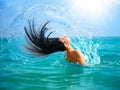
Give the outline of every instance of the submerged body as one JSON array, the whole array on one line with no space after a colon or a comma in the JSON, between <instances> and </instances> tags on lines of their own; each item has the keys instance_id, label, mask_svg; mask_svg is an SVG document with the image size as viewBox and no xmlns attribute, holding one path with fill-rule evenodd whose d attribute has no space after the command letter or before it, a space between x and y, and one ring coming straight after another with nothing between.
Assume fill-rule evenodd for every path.
<instances>
[{"instance_id":1,"label":"submerged body","mask_svg":"<svg viewBox=\"0 0 120 90\"><path fill-rule=\"evenodd\" d=\"M30 20L29 23L29 32L28 29L25 27L24 27L27 38L27 43L28 41L29 46L25 47L30 51L32 51L32 52L37 54L38 55L47 55L55 52L62 51L66 51L65 55L67 60L71 62L77 62L82 65L88 65L85 62L85 60L82 54L82 53L77 50L75 50L71 47L70 42L70 38L66 36L64 36L56 38L49 38L49 36L54 32L50 32L46 38L45 34L47 30L48 31L49 28L47 28L47 23L48 25L49 21L44 24L41 28L40 31L36 31L35 28L34 23L34 19L31 24Z\"/></svg>"}]
</instances>

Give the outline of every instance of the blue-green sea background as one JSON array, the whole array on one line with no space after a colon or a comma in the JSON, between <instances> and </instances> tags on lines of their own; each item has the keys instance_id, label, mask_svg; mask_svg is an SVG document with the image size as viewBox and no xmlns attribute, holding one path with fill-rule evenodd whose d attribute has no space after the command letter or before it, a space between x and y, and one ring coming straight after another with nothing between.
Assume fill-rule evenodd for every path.
<instances>
[{"instance_id":1,"label":"blue-green sea background","mask_svg":"<svg viewBox=\"0 0 120 90\"><path fill-rule=\"evenodd\" d=\"M98 38L93 38L92 41L94 44L99 43L99 48L97 49L97 53L100 58L100 62L99 64L95 64L88 67L84 67L77 64L71 63L65 60L64 57L64 53L62 52L58 52L41 58L33 55L29 55L24 52L22 45L24 44L25 40L18 38L0 38L0 43L1 47L0 54L0 89L3 90L31 90L59 90L119 90L120 88L120 52L120 37L96 37ZM74 38L76 41L73 42L77 44L77 39L78 38Z\"/></svg>"},{"instance_id":2,"label":"blue-green sea background","mask_svg":"<svg viewBox=\"0 0 120 90\"><path fill-rule=\"evenodd\" d=\"M0 38L0 90L120 90L120 37L93 37L94 32L91 33L90 28L87 27L81 24L82 21L72 13L73 14L70 13L62 7L57 6L53 5L34 5L15 17L8 28L3 34ZM24 29L24 26L28 26L27 21L32 19L34 18L36 27L44 23L48 20L52 20L51 21L48 26L48 27L52 28L52 31L56 30L51 36L57 37L59 36L63 36L65 35L70 36L71 40L71 44L74 49L77 49L81 51L84 55L86 59L86 61L89 65L88 67L84 67L78 64L69 62L65 60L64 56L64 52L57 52L47 56L43 57L39 57L32 54L32 55L27 52L24 47L24 45L26 45Z\"/></svg>"}]
</instances>

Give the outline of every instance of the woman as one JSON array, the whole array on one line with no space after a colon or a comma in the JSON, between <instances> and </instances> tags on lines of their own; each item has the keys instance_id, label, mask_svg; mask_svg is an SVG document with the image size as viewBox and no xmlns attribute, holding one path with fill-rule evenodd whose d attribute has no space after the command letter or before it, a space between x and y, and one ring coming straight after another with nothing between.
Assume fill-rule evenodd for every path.
<instances>
[{"instance_id":1,"label":"woman","mask_svg":"<svg viewBox=\"0 0 120 90\"><path fill-rule=\"evenodd\" d=\"M54 32L50 32L47 37L45 35L48 30L49 30L47 26L47 24L51 21L46 22L40 29L41 30L36 31L35 28L34 23L34 19L31 23L31 21L29 21L29 28L24 27L25 32L27 37L27 41L29 45L30 46L25 47L30 51L31 51L36 54L39 55L46 55L59 51L66 51L65 54L66 60L70 61L71 62L77 62L82 65L88 65L85 62L85 60L82 54L77 50L75 50L71 47L70 42L70 38L66 36L55 38L49 38L49 36Z\"/></svg>"}]
</instances>

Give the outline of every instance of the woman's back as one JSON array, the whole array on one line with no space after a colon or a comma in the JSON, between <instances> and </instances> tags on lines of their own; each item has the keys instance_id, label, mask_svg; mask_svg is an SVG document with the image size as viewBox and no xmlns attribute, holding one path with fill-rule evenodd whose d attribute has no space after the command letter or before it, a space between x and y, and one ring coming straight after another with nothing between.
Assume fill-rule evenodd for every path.
<instances>
[{"instance_id":1,"label":"woman's back","mask_svg":"<svg viewBox=\"0 0 120 90\"><path fill-rule=\"evenodd\" d=\"M71 62L77 62L83 65L86 65L84 57L78 50L69 50L67 51L66 52L66 59Z\"/></svg>"}]
</instances>

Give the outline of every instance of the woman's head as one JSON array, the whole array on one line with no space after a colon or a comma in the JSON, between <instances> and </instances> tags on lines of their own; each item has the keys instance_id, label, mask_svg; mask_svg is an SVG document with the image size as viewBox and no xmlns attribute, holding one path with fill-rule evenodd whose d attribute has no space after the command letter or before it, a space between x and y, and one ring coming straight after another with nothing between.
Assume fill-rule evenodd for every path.
<instances>
[{"instance_id":1,"label":"woman's head","mask_svg":"<svg viewBox=\"0 0 120 90\"><path fill-rule=\"evenodd\" d=\"M60 41L64 44L70 44L70 38L66 36L61 36L63 37L59 37L59 41Z\"/></svg>"},{"instance_id":2,"label":"woman's head","mask_svg":"<svg viewBox=\"0 0 120 90\"><path fill-rule=\"evenodd\" d=\"M47 37L45 36L46 32L50 29L47 28L47 25L50 21L47 22L40 28L41 29L36 31L34 23L34 20L33 20L28 22L29 23L28 27L29 26L28 28L24 27L25 32L27 37L27 41L29 45L30 46L25 47L30 51L32 51L32 52L40 55L41 54L46 54L44 55L52 53L59 51L63 51L66 50L65 43L67 42L68 44L69 40L67 37L51 38L48 37L54 32L50 32Z\"/></svg>"},{"instance_id":3,"label":"woman's head","mask_svg":"<svg viewBox=\"0 0 120 90\"><path fill-rule=\"evenodd\" d=\"M70 47L70 38L66 36L61 36L63 37L59 37L59 41L63 43L66 49Z\"/></svg>"}]
</instances>

